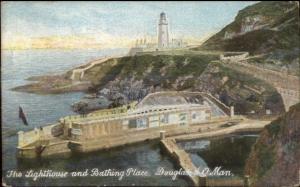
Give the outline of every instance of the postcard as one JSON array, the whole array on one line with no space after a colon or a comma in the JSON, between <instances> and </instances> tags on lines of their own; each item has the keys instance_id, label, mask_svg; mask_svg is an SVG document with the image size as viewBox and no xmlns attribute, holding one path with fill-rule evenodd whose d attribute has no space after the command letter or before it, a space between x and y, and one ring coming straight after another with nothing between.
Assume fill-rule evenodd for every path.
<instances>
[{"instance_id":1,"label":"postcard","mask_svg":"<svg viewBox=\"0 0 300 187\"><path fill-rule=\"evenodd\" d=\"M1 1L1 76L2 186L206 186L277 187L300 186L300 118L299 1L201 1L173 1L163 2L141 1L137 2L127 1L87 1L44 1L31 2L19 1Z\"/></svg>"}]
</instances>

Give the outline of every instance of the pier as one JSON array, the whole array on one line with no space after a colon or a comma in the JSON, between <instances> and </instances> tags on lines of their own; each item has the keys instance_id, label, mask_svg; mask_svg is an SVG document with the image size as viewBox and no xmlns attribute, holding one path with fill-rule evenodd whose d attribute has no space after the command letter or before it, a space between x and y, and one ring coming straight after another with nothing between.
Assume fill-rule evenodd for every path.
<instances>
[{"instance_id":1,"label":"pier","mask_svg":"<svg viewBox=\"0 0 300 187\"><path fill-rule=\"evenodd\" d=\"M177 142L182 141L197 139L208 138L218 136L224 136L239 132L257 132L263 129L265 125L269 124L270 121L268 121L244 120L240 124L229 127L222 128L218 125L216 129L203 132L203 131L195 133L179 135L166 138L162 133L161 136L161 145L173 159L177 165L186 171L186 172L191 174L187 176L192 182L194 186L229 186L244 187L242 186L248 187L250 183L246 175L244 179L234 178L211 178L194 175L192 174L196 174L198 169L193 163L188 153L177 145Z\"/></svg>"},{"instance_id":2,"label":"pier","mask_svg":"<svg viewBox=\"0 0 300 187\"><path fill-rule=\"evenodd\" d=\"M266 125L270 123L272 121L262 121L245 119L244 121L243 121L239 124L233 126L222 128L215 129L214 131L205 132L201 132L197 133L189 134L174 136L173 138L177 140L175 141L184 141L196 139L201 139L214 137L218 136L222 136L231 134L243 132L257 132L261 131L264 127Z\"/></svg>"},{"instance_id":3,"label":"pier","mask_svg":"<svg viewBox=\"0 0 300 187\"><path fill-rule=\"evenodd\" d=\"M161 140L161 144L163 147L171 157L176 163L176 164L189 174L189 175L184 176L186 177L192 182L194 186L209 187L222 187L226 186L237 187L248 187L249 185L249 181L246 175L244 179L238 178L211 178L197 175L197 171L198 169L193 163L189 155L186 151L182 149L176 144L176 140L172 138L168 138L166 139Z\"/></svg>"},{"instance_id":4,"label":"pier","mask_svg":"<svg viewBox=\"0 0 300 187\"><path fill-rule=\"evenodd\" d=\"M170 138L166 139L161 140L161 143L163 146L171 156L177 163L179 166L189 173L190 172L195 173L197 169L192 162L192 161L188 154L183 150L179 148L174 139ZM191 174L190 173L189 177L195 186L199 186L200 182L200 178Z\"/></svg>"}]
</instances>

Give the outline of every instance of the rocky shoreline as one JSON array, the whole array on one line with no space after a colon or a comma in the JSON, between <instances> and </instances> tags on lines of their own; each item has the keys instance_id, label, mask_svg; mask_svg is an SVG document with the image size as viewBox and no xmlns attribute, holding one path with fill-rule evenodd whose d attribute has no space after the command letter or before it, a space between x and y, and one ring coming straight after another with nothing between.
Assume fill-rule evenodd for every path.
<instances>
[{"instance_id":1,"label":"rocky shoreline","mask_svg":"<svg viewBox=\"0 0 300 187\"><path fill-rule=\"evenodd\" d=\"M97 97L104 96L110 103L106 108L115 107L135 101L139 101L148 94L159 91L197 91L210 93L228 106L235 106L236 110L239 114L260 116L266 114L266 109L272 108L272 115L277 115L284 111L284 107L281 97L272 86L251 76L233 70L226 67L221 63L215 62L218 56L206 54L207 55L146 55L116 58L111 58L94 65L84 71L84 76L72 76L74 69L70 70L65 73L58 75L50 75L30 77L26 80L35 81L30 84L13 88L14 91L42 94L58 94L70 92L85 92L89 94L93 94ZM80 106L84 107L87 111L104 108L102 105L98 107L98 99L89 100L83 98Z\"/></svg>"},{"instance_id":2,"label":"rocky shoreline","mask_svg":"<svg viewBox=\"0 0 300 187\"><path fill-rule=\"evenodd\" d=\"M59 94L71 92L84 92L88 91L89 87L91 87L91 83L87 81L78 82L74 82L63 75L45 75L43 76L35 76L27 78L26 80L30 81L34 81L34 83L32 83L20 86L15 87L11 89L13 91L30 93L41 94Z\"/></svg>"}]
</instances>

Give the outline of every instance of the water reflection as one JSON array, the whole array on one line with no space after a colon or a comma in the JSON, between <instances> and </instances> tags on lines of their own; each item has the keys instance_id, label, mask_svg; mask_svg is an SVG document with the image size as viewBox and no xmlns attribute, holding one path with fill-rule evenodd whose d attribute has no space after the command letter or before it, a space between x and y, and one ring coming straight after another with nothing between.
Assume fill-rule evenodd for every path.
<instances>
[{"instance_id":1,"label":"water reflection","mask_svg":"<svg viewBox=\"0 0 300 187\"><path fill-rule=\"evenodd\" d=\"M88 169L90 173L93 168L98 168L99 171L110 169L118 171L125 170L129 168L136 168L140 170L146 170L150 172L151 176L146 177L128 176L119 181L118 177L94 176L95 177L88 176L84 178L83 177L61 178L41 178L34 181L30 178L18 178L16 179L6 178L7 183L21 186L32 185L45 185L45 184L53 186L57 185L59 186L66 185L70 186L104 185L129 186L133 185L140 186L147 186L151 185L164 186L185 186L189 185L187 181L181 178L177 178L174 182L169 176L153 176L158 167L163 167L169 170L175 170L172 160L167 156L162 155L158 142L150 142L146 144L140 144L118 148L107 151L100 151L82 154L74 154L56 157L54 156L48 158L26 159L17 159L17 168L24 173L29 170L39 171L40 169L56 171L66 171L70 172L75 171L84 171Z\"/></svg>"},{"instance_id":2,"label":"water reflection","mask_svg":"<svg viewBox=\"0 0 300 187\"><path fill-rule=\"evenodd\" d=\"M205 167L207 166L212 169L221 166L225 170L230 170L234 175L239 176L243 176L243 172L245 164L245 162L248 157L251 150L251 147L255 142L258 136L259 135L253 134L247 134L241 135L234 135L226 137L220 138L214 138L209 140L200 140L184 142L180 142L179 145L180 146L190 153L191 158L196 167Z\"/></svg>"},{"instance_id":3,"label":"water reflection","mask_svg":"<svg viewBox=\"0 0 300 187\"><path fill-rule=\"evenodd\" d=\"M205 149L205 148L209 147L210 143L210 141L206 140L194 140L194 141L178 142L179 147L185 150L190 152L195 151L197 151L201 149Z\"/></svg>"}]
</instances>

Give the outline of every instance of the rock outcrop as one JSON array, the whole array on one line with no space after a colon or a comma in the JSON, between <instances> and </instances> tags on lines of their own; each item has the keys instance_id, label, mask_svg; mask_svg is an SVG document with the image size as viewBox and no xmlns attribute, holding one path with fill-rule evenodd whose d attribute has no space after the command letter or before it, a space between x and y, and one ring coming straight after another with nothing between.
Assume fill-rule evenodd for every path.
<instances>
[{"instance_id":1,"label":"rock outcrop","mask_svg":"<svg viewBox=\"0 0 300 187\"><path fill-rule=\"evenodd\" d=\"M284 108L281 97L273 87L265 82L250 76L225 67L222 63L212 62L218 56L208 55L178 55L174 56L164 55L158 56L145 55L141 56L125 57L117 60L115 65L109 70L107 70L105 75L102 75L100 67L95 66L96 69L91 69L86 72L86 77L93 81L93 90L106 97L110 100L117 98L121 101L129 102L135 100L140 100L149 93L166 90L187 91L198 91L210 93L221 100L229 106L235 106L236 110L239 114L249 115L253 114L258 115L264 115L267 109L271 109L272 114L277 115L284 111ZM105 64L102 64L103 69L107 68Z\"/></svg>"},{"instance_id":2,"label":"rock outcrop","mask_svg":"<svg viewBox=\"0 0 300 187\"><path fill-rule=\"evenodd\" d=\"M299 183L300 161L300 103L290 108L289 112L282 116L265 127L265 128L261 133L259 138L253 147L249 157L246 163L245 174L250 176L251 186L263 187L266 186L272 187L283 186L293 186Z\"/></svg>"}]
</instances>

